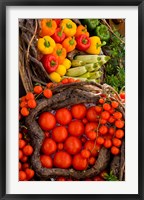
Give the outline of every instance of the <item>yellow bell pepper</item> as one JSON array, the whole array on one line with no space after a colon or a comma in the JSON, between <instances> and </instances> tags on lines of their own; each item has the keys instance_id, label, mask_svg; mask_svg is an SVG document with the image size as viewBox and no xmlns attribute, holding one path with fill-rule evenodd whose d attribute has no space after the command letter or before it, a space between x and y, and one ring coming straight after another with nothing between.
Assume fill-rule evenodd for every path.
<instances>
[{"instance_id":1,"label":"yellow bell pepper","mask_svg":"<svg viewBox=\"0 0 144 200\"><path fill-rule=\"evenodd\" d=\"M38 41L37 45L39 52L40 50L42 54L51 54L53 51L56 45L54 40L49 36L44 36L43 38L39 38Z\"/></svg>"},{"instance_id":2,"label":"yellow bell pepper","mask_svg":"<svg viewBox=\"0 0 144 200\"><path fill-rule=\"evenodd\" d=\"M51 74L50 72L50 77L54 82L59 83L61 80L61 76L56 72L52 72Z\"/></svg>"},{"instance_id":3,"label":"yellow bell pepper","mask_svg":"<svg viewBox=\"0 0 144 200\"><path fill-rule=\"evenodd\" d=\"M90 47L84 52L86 52L90 54L95 54L93 55L97 54L96 55L100 54L101 50L101 46L102 46L100 38L97 36L93 36L89 38L91 43Z\"/></svg>"},{"instance_id":4,"label":"yellow bell pepper","mask_svg":"<svg viewBox=\"0 0 144 200\"><path fill-rule=\"evenodd\" d=\"M66 69L69 69L71 66L71 61L69 59L65 58L62 64L63 65L64 65Z\"/></svg>"},{"instance_id":5,"label":"yellow bell pepper","mask_svg":"<svg viewBox=\"0 0 144 200\"><path fill-rule=\"evenodd\" d=\"M66 67L63 65L59 65L56 71L60 76L64 76L66 73Z\"/></svg>"},{"instance_id":6,"label":"yellow bell pepper","mask_svg":"<svg viewBox=\"0 0 144 200\"><path fill-rule=\"evenodd\" d=\"M76 24L71 20L69 19L63 19L61 22L60 27L63 27L63 31L67 37L72 36L74 36L76 32L77 28Z\"/></svg>"}]
</instances>

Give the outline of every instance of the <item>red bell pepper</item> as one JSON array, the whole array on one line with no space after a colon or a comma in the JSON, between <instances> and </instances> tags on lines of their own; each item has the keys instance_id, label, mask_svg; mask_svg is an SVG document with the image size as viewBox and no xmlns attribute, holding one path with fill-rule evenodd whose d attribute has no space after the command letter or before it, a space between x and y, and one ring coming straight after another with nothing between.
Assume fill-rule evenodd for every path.
<instances>
[{"instance_id":1,"label":"red bell pepper","mask_svg":"<svg viewBox=\"0 0 144 200\"><path fill-rule=\"evenodd\" d=\"M91 43L89 37L87 35L83 34L79 35L76 39L77 44L76 48L79 50L83 51L87 50L90 46Z\"/></svg>"},{"instance_id":2,"label":"red bell pepper","mask_svg":"<svg viewBox=\"0 0 144 200\"><path fill-rule=\"evenodd\" d=\"M56 43L60 43L64 41L62 40L64 40L66 36L64 32L63 33L63 28L57 28L55 32L52 36L52 37Z\"/></svg>"},{"instance_id":3,"label":"red bell pepper","mask_svg":"<svg viewBox=\"0 0 144 200\"><path fill-rule=\"evenodd\" d=\"M61 21L61 19L54 19L55 23L56 21L57 27L60 25Z\"/></svg>"},{"instance_id":4,"label":"red bell pepper","mask_svg":"<svg viewBox=\"0 0 144 200\"><path fill-rule=\"evenodd\" d=\"M56 70L58 67L58 61L54 55L44 55L41 61L46 71L49 73L56 71Z\"/></svg>"}]
</instances>

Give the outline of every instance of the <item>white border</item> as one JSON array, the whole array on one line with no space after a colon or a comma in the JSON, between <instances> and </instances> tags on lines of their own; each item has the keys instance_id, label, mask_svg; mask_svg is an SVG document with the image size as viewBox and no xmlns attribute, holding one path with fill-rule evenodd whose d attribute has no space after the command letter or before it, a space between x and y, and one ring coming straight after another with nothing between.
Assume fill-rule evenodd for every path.
<instances>
[{"instance_id":1,"label":"white border","mask_svg":"<svg viewBox=\"0 0 144 200\"><path fill-rule=\"evenodd\" d=\"M6 143L7 147L6 152L7 161L6 168L6 193L9 194L138 194L138 6L133 6L125 7L121 6L117 7L100 7L96 6L84 7L70 7L66 6L52 7L30 7L18 6L16 7L7 7L6 12L6 26L7 50L6 54L7 56L6 61L7 91L7 103L6 101L7 109L7 130L6 137L7 141ZM18 176L17 174L18 168L18 99L18 18L126 18L126 181L124 182L76 182L18 182Z\"/></svg>"}]
</instances>

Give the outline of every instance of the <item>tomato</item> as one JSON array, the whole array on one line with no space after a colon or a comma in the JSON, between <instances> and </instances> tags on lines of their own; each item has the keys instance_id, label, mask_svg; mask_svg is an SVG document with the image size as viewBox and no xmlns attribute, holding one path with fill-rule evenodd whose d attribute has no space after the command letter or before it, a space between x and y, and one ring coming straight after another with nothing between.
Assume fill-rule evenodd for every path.
<instances>
[{"instance_id":1,"label":"tomato","mask_svg":"<svg viewBox=\"0 0 144 200\"><path fill-rule=\"evenodd\" d=\"M115 128L111 127L110 127L108 131L110 135L114 135L115 131Z\"/></svg>"},{"instance_id":2,"label":"tomato","mask_svg":"<svg viewBox=\"0 0 144 200\"><path fill-rule=\"evenodd\" d=\"M107 111L103 111L101 114L102 119L108 120L110 116L109 112Z\"/></svg>"},{"instance_id":3,"label":"tomato","mask_svg":"<svg viewBox=\"0 0 144 200\"><path fill-rule=\"evenodd\" d=\"M117 147L113 146L111 148L111 153L114 155L118 155L120 151L121 150Z\"/></svg>"},{"instance_id":4,"label":"tomato","mask_svg":"<svg viewBox=\"0 0 144 200\"><path fill-rule=\"evenodd\" d=\"M105 140L103 145L105 146L103 147L110 148L112 145L112 141L109 139L107 139Z\"/></svg>"},{"instance_id":5,"label":"tomato","mask_svg":"<svg viewBox=\"0 0 144 200\"><path fill-rule=\"evenodd\" d=\"M62 108L58 110L57 109L55 116L58 123L62 125L66 125L69 124L72 119L72 116L70 111L66 108Z\"/></svg>"},{"instance_id":6,"label":"tomato","mask_svg":"<svg viewBox=\"0 0 144 200\"><path fill-rule=\"evenodd\" d=\"M115 133L116 138L120 139L124 137L124 131L121 129L117 129Z\"/></svg>"},{"instance_id":7,"label":"tomato","mask_svg":"<svg viewBox=\"0 0 144 200\"><path fill-rule=\"evenodd\" d=\"M95 122L90 122L86 124L85 129L85 133L90 132L88 131L93 131L97 128L98 124Z\"/></svg>"},{"instance_id":8,"label":"tomato","mask_svg":"<svg viewBox=\"0 0 144 200\"><path fill-rule=\"evenodd\" d=\"M38 122L40 126L42 129L42 130L47 131L48 131L54 128L56 124L56 120L54 116L54 115L49 112L43 112L39 117Z\"/></svg>"},{"instance_id":9,"label":"tomato","mask_svg":"<svg viewBox=\"0 0 144 200\"><path fill-rule=\"evenodd\" d=\"M112 101L111 104L113 108L117 108L119 105L120 104L116 101Z\"/></svg>"},{"instance_id":10,"label":"tomato","mask_svg":"<svg viewBox=\"0 0 144 200\"><path fill-rule=\"evenodd\" d=\"M119 147L121 146L122 142L120 139L114 138L113 137L113 141L112 141L114 146Z\"/></svg>"},{"instance_id":11,"label":"tomato","mask_svg":"<svg viewBox=\"0 0 144 200\"><path fill-rule=\"evenodd\" d=\"M34 170L28 168L25 170L26 176L27 181L28 180L32 179L35 173Z\"/></svg>"},{"instance_id":12,"label":"tomato","mask_svg":"<svg viewBox=\"0 0 144 200\"><path fill-rule=\"evenodd\" d=\"M46 138L43 143L42 146L42 152L47 155L53 154L56 150L57 148L57 146L54 140L50 138Z\"/></svg>"},{"instance_id":13,"label":"tomato","mask_svg":"<svg viewBox=\"0 0 144 200\"><path fill-rule=\"evenodd\" d=\"M88 165L87 159L82 157L82 155L81 154L78 154L74 155L72 163L74 169L79 170L86 170L86 169Z\"/></svg>"},{"instance_id":14,"label":"tomato","mask_svg":"<svg viewBox=\"0 0 144 200\"><path fill-rule=\"evenodd\" d=\"M85 105L83 104L79 104L72 106L71 111L73 117L77 119L81 119L85 117L86 113L86 109L87 110Z\"/></svg>"},{"instance_id":15,"label":"tomato","mask_svg":"<svg viewBox=\"0 0 144 200\"><path fill-rule=\"evenodd\" d=\"M85 158L89 158L91 154L89 150L85 149L84 148L81 152L82 157Z\"/></svg>"},{"instance_id":16,"label":"tomato","mask_svg":"<svg viewBox=\"0 0 144 200\"><path fill-rule=\"evenodd\" d=\"M97 155L100 148L100 145L96 143L96 145L94 141L90 140L85 143L84 148L90 151L92 156L96 156Z\"/></svg>"},{"instance_id":17,"label":"tomato","mask_svg":"<svg viewBox=\"0 0 144 200\"><path fill-rule=\"evenodd\" d=\"M111 105L107 103L105 103L103 104L103 108L105 111L109 111L111 109Z\"/></svg>"},{"instance_id":18,"label":"tomato","mask_svg":"<svg viewBox=\"0 0 144 200\"><path fill-rule=\"evenodd\" d=\"M104 143L104 138L99 136L98 138L97 136L96 142L101 145Z\"/></svg>"},{"instance_id":19,"label":"tomato","mask_svg":"<svg viewBox=\"0 0 144 200\"><path fill-rule=\"evenodd\" d=\"M20 149L25 148L23 147L27 145L26 144L25 140L21 139L19 141L19 147Z\"/></svg>"},{"instance_id":20,"label":"tomato","mask_svg":"<svg viewBox=\"0 0 144 200\"><path fill-rule=\"evenodd\" d=\"M21 162L25 163L26 161L27 163L28 157L27 156L23 156L21 159Z\"/></svg>"},{"instance_id":21,"label":"tomato","mask_svg":"<svg viewBox=\"0 0 144 200\"><path fill-rule=\"evenodd\" d=\"M82 144L80 139L74 136L71 136L67 138L64 144L64 148L68 153L73 155L78 153L81 149L82 148Z\"/></svg>"},{"instance_id":22,"label":"tomato","mask_svg":"<svg viewBox=\"0 0 144 200\"><path fill-rule=\"evenodd\" d=\"M121 92L120 95L121 99L125 99L125 92Z\"/></svg>"},{"instance_id":23,"label":"tomato","mask_svg":"<svg viewBox=\"0 0 144 200\"><path fill-rule=\"evenodd\" d=\"M27 156L28 156L32 155L33 151L33 147L30 145L26 145L23 149L23 153Z\"/></svg>"},{"instance_id":24,"label":"tomato","mask_svg":"<svg viewBox=\"0 0 144 200\"><path fill-rule=\"evenodd\" d=\"M68 131L71 135L75 136L79 136L83 134L84 132L84 126L82 122L78 120L74 120L76 121L71 121L68 126Z\"/></svg>"},{"instance_id":25,"label":"tomato","mask_svg":"<svg viewBox=\"0 0 144 200\"><path fill-rule=\"evenodd\" d=\"M52 168L53 164L52 159L50 156L45 155L41 155L40 158L41 162L43 167L50 168Z\"/></svg>"},{"instance_id":26,"label":"tomato","mask_svg":"<svg viewBox=\"0 0 144 200\"><path fill-rule=\"evenodd\" d=\"M54 155L53 163L55 167L62 168L66 169L70 167L72 163L72 159L70 155L66 152L60 151L61 152L56 152L55 157Z\"/></svg>"},{"instance_id":27,"label":"tomato","mask_svg":"<svg viewBox=\"0 0 144 200\"><path fill-rule=\"evenodd\" d=\"M112 116L110 116L110 118L108 120L109 123L114 123L115 122L115 118Z\"/></svg>"},{"instance_id":28,"label":"tomato","mask_svg":"<svg viewBox=\"0 0 144 200\"><path fill-rule=\"evenodd\" d=\"M88 121L93 122L94 122L98 121L98 117L100 116L98 116L94 106L92 107L90 107L87 111L86 116L88 120Z\"/></svg>"},{"instance_id":29,"label":"tomato","mask_svg":"<svg viewBox=\"0 0 144 200\"><path fill-rule=\"evenodd\" d=\"M99 128L99 132L103 135L105 135L108 131L108 127L104 125L103 125Z\"/></svg>"},{"instance_id":30,"label":"tomato","mask_svg":"<svg viewBox=\"0 0 144 200\"><path fill-rule=\"evenodd\" d=\"M95 109L97 113L101 113L102 111L102 107L100 106L95 106Z\"/></svg>"},{"instance_id":31,"label":"tomato","mask_svg":"<svg viewBox=\"0 0 144 200\"><path fill-rule=\"evenodd\" d=\"M91 140L95 140L97 135L98 134L94 131L90 131L86 133L86 136Z\"/></svg>"},{"instance_id":32,"label":"tomato","mask_svg":"<svg viewBox=\"0 0 144 200\"><path fill-rule=\"evenodd\" d=\"M113 114L113 115L115 119L121 119L122 117L122 113L117 111Z\"/></svg>"},{"instance_id":33,"label":"tomato","mask_svg":"<svg viewBox=\"0 0 144 200\"><path fill-rule=\"evenodd\" d=\"M67 137L68 136L68 132L66 128L63 126L58 126L54 128L52 132L52 137L54 141L60 143L64 141Z\"/></svg>"},{"instance_id":34,"label":"tomato","mask_svg":"<svg viewBox=\"0 0 144 200\"><path fill-rule=\"evenodd\" d=\"M23 171L19 171L19 181L25 181L26 179L26 173Z\"/></svg>"},{"instance_id":35,"label":"tomato","mask_svg":"<svg viewBox=\"0 0 144 200\"><path fill-rule=\"evenodd\" d=\"M89 165L94 165L96 161L96 158L94 157L90 157L88 161Z\"/></svg>"},{"instance_id":36,"label":"tomato","mask_svg":"<svg viewBox=\"0 0 144 200\"><path fill-rule=\"evenodd\" d=\"M124 126L124 121L123 121L119 119L115 121L115 126L118 128L123 128Z\"/></svg>"}]
</instances>

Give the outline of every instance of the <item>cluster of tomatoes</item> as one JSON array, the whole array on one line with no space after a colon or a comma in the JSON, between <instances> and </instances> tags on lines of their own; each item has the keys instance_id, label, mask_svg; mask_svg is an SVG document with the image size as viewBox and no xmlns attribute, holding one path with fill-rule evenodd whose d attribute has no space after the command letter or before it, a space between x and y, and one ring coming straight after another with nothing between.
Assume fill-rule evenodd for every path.
<instances>
[{"instance_id":1,"label":"cluster of tomatoes","mask_svg":"<svg viewBox=\"0 0 144 200\"><path fill-rule=\"evenodd\" d=\"M46 87L41 87L43 86L39 85L34 86L33 93L31 92L29 92L24 96L20 98L20 102L19 107L20 105L19 121L22 117L25 117L29 115L30 108L31 109L37 108L36 107L37 105L36 100L38 96L42 94L45 98L51 98L53 94L51 88L55 87L61 84L66 84L75 82L79 82L81 80L76 80L72 78L66 78L61 81L63 82L57 83L53 83L51 82L47 83Z\"/></svg>"},{"instance_id":2,"label":"cluster of tomatoes","mask_svg":"<svg viewBox=\"0 0 144 200\"><path fill-rule=\"evenodd\" d=\"M30 165L28 160L31 155L32 155L33 151L33 147L29 144L29 140L23 137L25 136L21 133L19 133L19 180L22 181L26 181L31 180L34 176L35 173L33 169L31 169Z\"/></svg>"},{"instance_id":3,"label":"cluster of tomatoes","mask_svg":"<svg viewBox=\"0 0 144 200\"><path fill-rule=\"evenodd\" d=\"M65 169L72 167L76 170L81 171L93 166L96 162L97 157L100 150L103 145L106 148L110 148L112 154L116 155L120 153L120 147L122 143L121 139L124 137L124 122L122 113L118 110L119 104L117 101L107 102L102 98L99 99L99 104L95 106L87 107L83 104L79 104L75 105L70 108L61 108L57 110L54 114L49 112L45 112L40 115L38 119L38 122L41 128L45 133L45 139L42 146L40 159L43 167L50 168L55 167Z\"/></svg>"},{"instance_id":4,"label":"cluster of tomatoes","mask_svg":"<svg viewBox=\"0 0 144 200\"><path fill-rule=\"evenodd\" d=\"M62 108L52 112L44 112L38 117L38 121L39 125L44 132L45 136L44 141L42 145L40 158L42 166L47 168L51 168L55 167L57 168L68 169L72 167L73 169L81 171L92 167L96 163L97 157L102 146L111 150L112 155L117 155L120 153L120 149L124 135L124 123L123 114L119 110L119 103L116 101L110 101L105 98L107 97L101 97L97 105L82 104L78 104L71 107L66 108ZM30 168L29 157L33 154L33 149L29 142L25 137L25 133L19 133L19 180L23 181L32 179L34 175L34 171ZM20 113L24 118L29 114L29 110L37 106L36 100L37 96L42 94L46 98L52 98L52 93L51 88L56 86L52 83L48 83L44 89L41 85L34 86L34 93L28 93L20 99ZM99 181L105 179L101 176L96 176L91 180ZM71 178L59 177L55 180L60 181L71 180ZM66 79L60 84L66 84L72 81ZM123 101L126 96L120 96ZM28 112L23 112L24 110Z\"/></svg>"}]
</instances>

